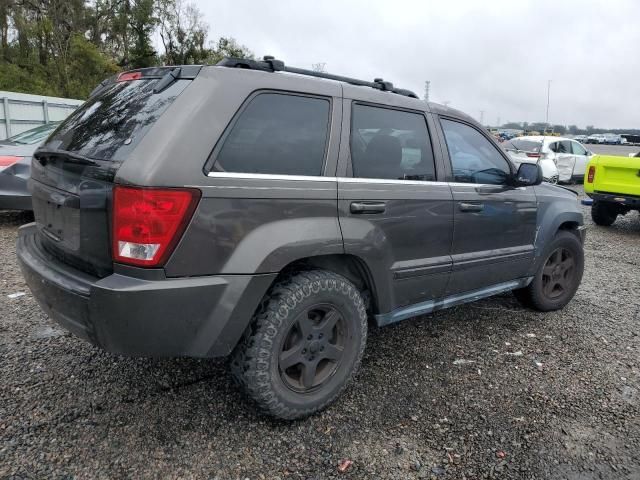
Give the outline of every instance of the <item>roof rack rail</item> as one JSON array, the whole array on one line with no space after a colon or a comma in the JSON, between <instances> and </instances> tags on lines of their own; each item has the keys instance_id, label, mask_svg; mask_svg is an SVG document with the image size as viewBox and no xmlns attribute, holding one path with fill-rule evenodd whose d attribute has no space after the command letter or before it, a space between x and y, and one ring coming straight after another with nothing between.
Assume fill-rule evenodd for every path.
<instances>
[{"instance_id":1,"label":"roof rack rail","mask_svg":"<svg viewBox=\"0 0 640 480\"><path fill-rule=\"evenodd\" d=\"M240 68L270 72L281 71L315 77L334 80L360 86L365 86L413 98L419 98L414 92L406 89L395 88L391 82L384 81L382 78L377 78L372 82L310 70L285 66L284 62L276 59L271 56L263 56L263 61L230 57L226 57L217 63L217 66L222 66L232 68Z\"/></svg>"}]
</instances>

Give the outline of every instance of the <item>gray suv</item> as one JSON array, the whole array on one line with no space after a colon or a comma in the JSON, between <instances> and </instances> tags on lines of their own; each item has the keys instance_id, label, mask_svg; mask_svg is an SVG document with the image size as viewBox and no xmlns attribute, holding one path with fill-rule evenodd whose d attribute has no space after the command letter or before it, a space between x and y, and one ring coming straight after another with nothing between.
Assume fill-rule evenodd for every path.
<instances>
[{"instance_id":1,"label":"gray suv","mask_svg":"<svg viewBox=\"0 0 640 480\"><path fill-rule=\"evenodd\" d=\"M574 192L543 183L538 165L522 164L517 172L508 157L479 124L461 112L419 100L415 95L380 79L370 82L289 67L268 56L262 61L226 59L217 65L152 68L123 73L102 83L83 106L68 118L34 155L31 185L35 223L20 228L17 250L23 274L37 301L50 317L76 335L117 354L151 356L229 357L233 376L264 412L285 419L302 418L327 406L339 396L359 368L370 325L382 326L511 290L525 306L545 311L563 308L577 291L583 272L583 218Z\"/></svg>"}]
</instances>

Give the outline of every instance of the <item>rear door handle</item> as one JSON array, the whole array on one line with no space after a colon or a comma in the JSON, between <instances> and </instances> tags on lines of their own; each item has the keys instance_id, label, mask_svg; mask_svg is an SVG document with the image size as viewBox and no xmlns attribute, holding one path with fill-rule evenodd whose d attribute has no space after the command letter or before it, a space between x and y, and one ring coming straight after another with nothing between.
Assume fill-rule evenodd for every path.
<instances>
[{"instance_id":1,"label":"rear door handle","mask_svg":"<svg viewBox=\"0 0 640 480\"><path fill-rule=\"evenodd\" d=\"M381 213L385 212L386 206L385 202L354 202L350 204L350 212L354 214L368 214Z\"/></svg>"},{"instance_id":2,"label":"rear door handle","mask_svg":"<svg viewBox=\"0 0 640 480\"><path fill-rule=\"evenodd\" d=\"M484 207L485 206L481 203L473 203L461 202L460 201L459 206L460 211L467 212L479 212L483 211Z\"/></svg>"}]
</instances>

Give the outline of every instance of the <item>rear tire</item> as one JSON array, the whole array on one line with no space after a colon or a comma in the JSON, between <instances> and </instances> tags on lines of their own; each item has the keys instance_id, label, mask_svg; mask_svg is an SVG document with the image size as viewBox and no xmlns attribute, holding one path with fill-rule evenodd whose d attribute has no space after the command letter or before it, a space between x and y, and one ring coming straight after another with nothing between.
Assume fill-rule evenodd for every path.
<instances>
[{"instance_id":1,"label":"rear tire","mask_svg":"<svg viewBox=\"0 0 640 480\"><path fill-rule=\"evenodd\" d=\"M561 309L568 304L575 294L580 284L584 268L584 254L582 244L576 235L568 231L560 230L547 248L544 259L532 281L527 287L513 291L516 298L526 307L541 311L549 311Z\"/></svg>"},{"instance_id":2,"label":"rear tire","mask_svg":"<svg viewBox=\"0 0 640 480\"><path fill-rule=\"evenodd\" d=\"M593 220L597 225L604 226L611 226L615 221L619 212L615 206L606 202L602 202L594 201L592 205L591 211L591 215Z\"/></svg>"},{"instance_id":3,"label":"rear tire","mask_svg":"<svg viewBox=\"0 0 640 480\"><path fill-rule=\"evenodd\" d=\"M271 288L255 315L248 330L232 355L231 368L233 376L263 412L280 419L294 419L306 417L327 407L342 393L358 370L365 347L367 335L367 316L363 299L354 285L342 276L329 271L315 270L295 274L279 282Z\"/></svg>"}]
</instances>

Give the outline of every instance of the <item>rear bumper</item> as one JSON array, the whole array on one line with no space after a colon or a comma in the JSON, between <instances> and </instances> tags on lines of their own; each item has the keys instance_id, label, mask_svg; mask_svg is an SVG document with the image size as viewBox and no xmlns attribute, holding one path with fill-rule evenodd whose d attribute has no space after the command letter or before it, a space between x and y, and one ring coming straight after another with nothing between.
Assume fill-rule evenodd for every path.
<instances>
[{"instance_id":1,"label":"rear bumper","mask_svg":"<svg viewBox=\"0 0 640 480\"><path fill-rule=\"evenodd\" d=\"M34 223L20 228L17 246L18 259L25 279L38 303L53 320L74 334L113 353L132 356L173 357L178 356L207 357L224 356L232 351L248 324L259 302L276 275L233 275L184 278L170 278L150 281L115 273L102 279L95 278L74 269L47 254L40 245Z\"/></svg>"},{"instance_id":2,"label":"rear bumper","mask_svg":"<svg viewBox=\"0 0 640 480\"><path fill-rule=\"evenodd\" d=\"M0 191L0 209L15 210L32 210L32 200L30 195L26 194L27 195L20 194L8 193Z\"/></svg>"},{"instance_id":3,"label":"rear bumper","mask_svg":"<svg viewBox=\"0 0 640 480\"><path fill-rule=\"evenodd\" d=\"M606 202L613 203L620 206L629 208L634 209L640 209L640 196L634 196L623 194L606 193L586 192L587 195L595 201L602 202Z\"/></svg>"}]
</instances>

